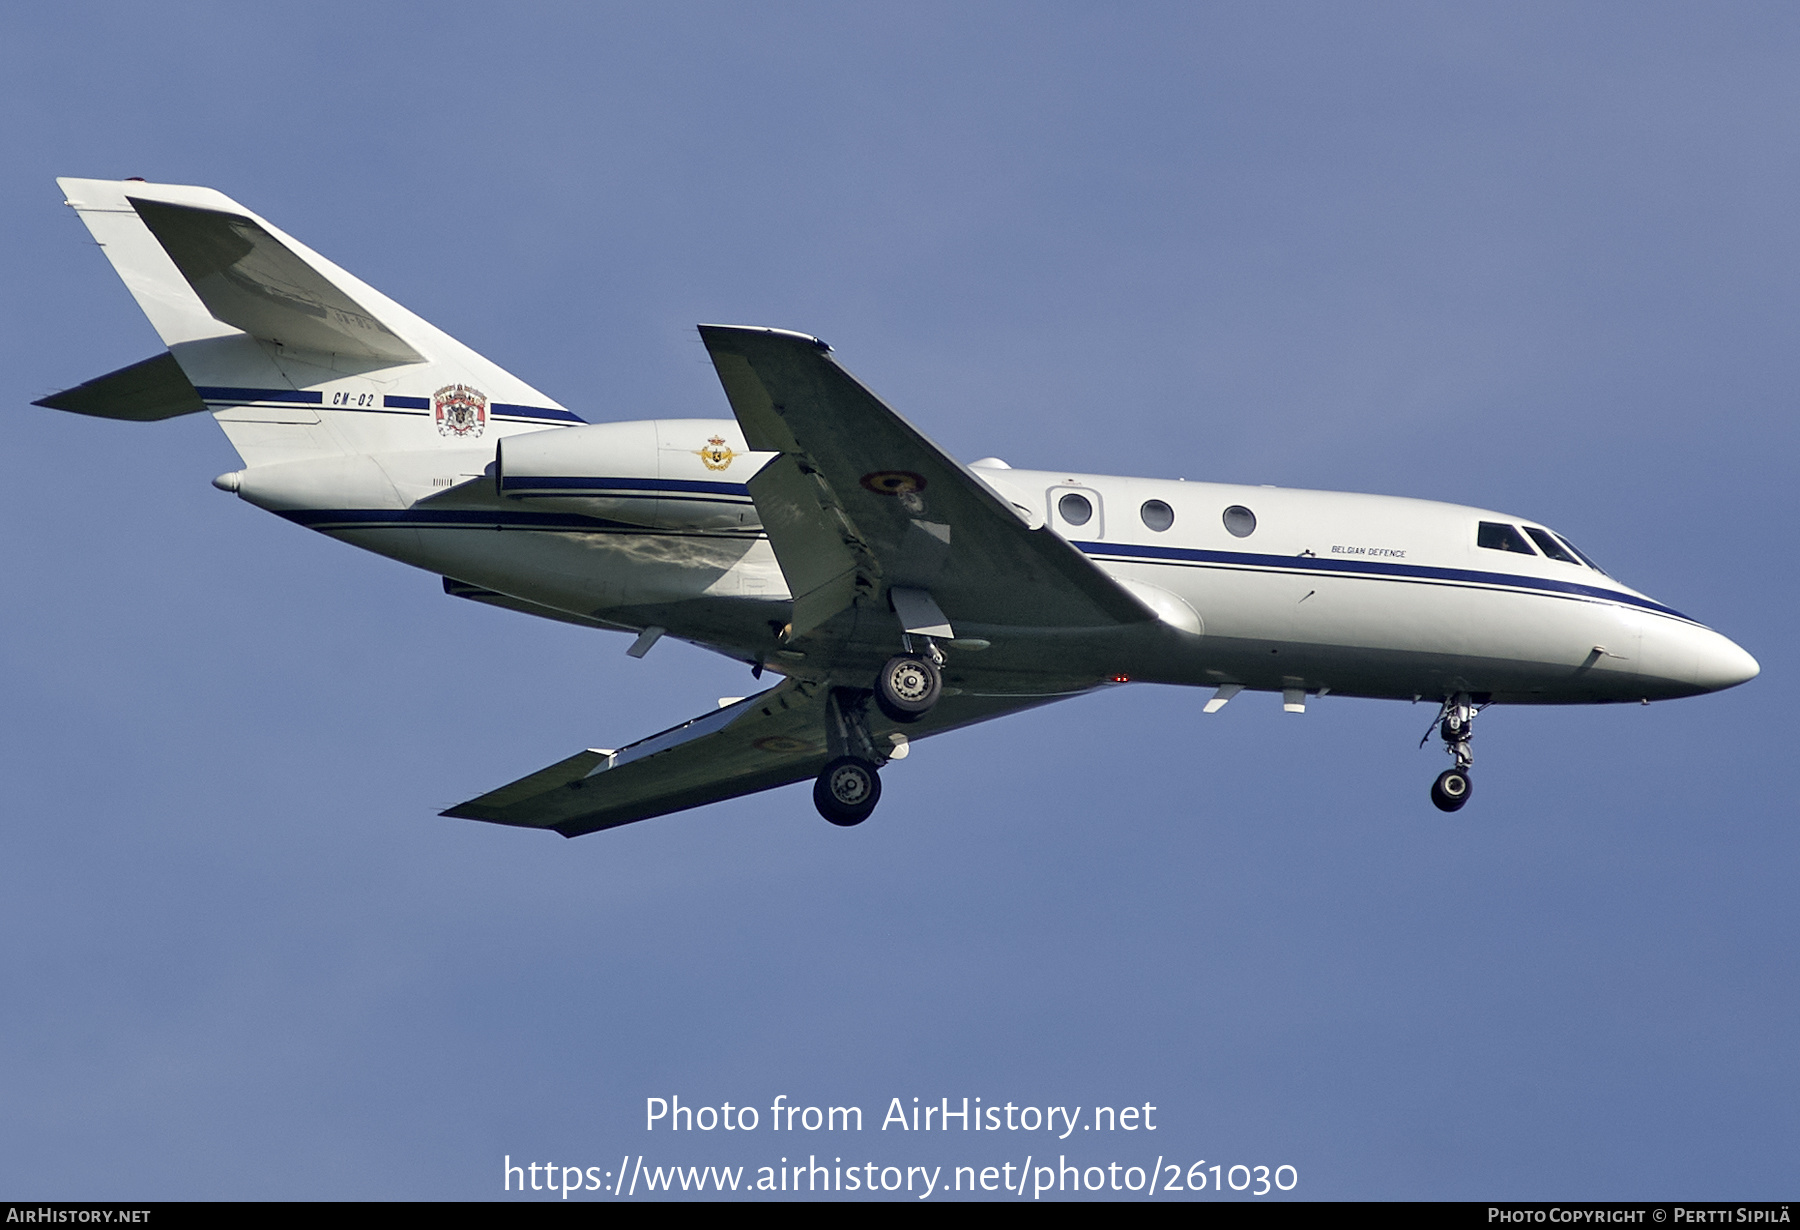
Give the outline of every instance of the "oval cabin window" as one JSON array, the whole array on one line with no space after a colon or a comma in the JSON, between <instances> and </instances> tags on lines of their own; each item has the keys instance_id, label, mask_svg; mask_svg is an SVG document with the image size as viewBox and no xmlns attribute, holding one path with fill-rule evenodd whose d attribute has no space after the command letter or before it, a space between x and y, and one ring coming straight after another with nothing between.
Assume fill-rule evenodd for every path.
<instances>
[{"instance_id":1,"label":"oval cabin window","mask_svg":"<svg viewBox=\"0 0 1800 1230\"><path fill-rule=\"evenodd\" d=\"M1168 530L1174 523L1174 512L1168 504L1159 500L1148 500L1141 506L1140 513L1143 522L1149 529L1159 532Z\"/></svg>"},{"instance_id":2,"label":"oval cabin window","mask_svg":"<svg viewBox=\"0 0 1800 1230\"><path fill-rule=\"evenodd\" d=\"M1223 511L1223 524L1229 533L1238 538L1244 538L1250 536L1256 528L1257 523L1255 515L1251 510L1243 506L1233 505Z\"/></svg>"},{"instance_id":3,"label":"oval cabin window","mask_svg":"<svg viewBox=\"0 0 1800 1230\"><path fill-rule=\"evenodd\" d=\"M1071 492L1062 496L1058 502L1058 510L1064 521L1073 526L1085 525L1092 517L1093 513L1092 505L1087 498L1079 494Z\"/></svg>"}]
</instances>

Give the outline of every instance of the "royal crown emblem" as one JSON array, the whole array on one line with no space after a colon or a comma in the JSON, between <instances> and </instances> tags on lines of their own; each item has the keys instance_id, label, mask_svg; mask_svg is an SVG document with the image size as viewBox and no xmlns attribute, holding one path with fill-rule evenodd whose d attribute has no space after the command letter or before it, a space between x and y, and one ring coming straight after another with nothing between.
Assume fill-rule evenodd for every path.
<instances>
[{"instance_id":1,"label":"royal crown emblem","mask_svg":"<svg viewBox=\"0 0 1800 1230\"><path fill-rule=\"evenodd\" d=\"M436 392L433 398L434 417L439 431L443 436L461 438L479 438L483 433L488 415L488 401L485 395L471 387L459 383L446 386Z\"/></svg>"},{"instance_id":2,"label":"royal crown emblem","mask_svg":"<svg viewBox=\"0 0 1800 1230\"><path fill-rule=\"evenodd\" d=\"M737 454L730 448L722 437L714 436L709 439L704 447L695 451L707 469L715 471L722 471L727 469Z\"/></svg>"}]
</instances>

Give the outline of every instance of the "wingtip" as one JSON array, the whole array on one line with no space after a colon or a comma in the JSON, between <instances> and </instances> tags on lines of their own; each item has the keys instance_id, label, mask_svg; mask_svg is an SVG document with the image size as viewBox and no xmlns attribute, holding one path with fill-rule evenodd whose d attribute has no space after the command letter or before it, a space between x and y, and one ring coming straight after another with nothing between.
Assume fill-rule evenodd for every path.
<instances>
[{"instance_id":1,"label":"wingtip","mask_svg":"<svg viewBox=\"0 0 1800 1230\"><path fill-rule=\"evenodd\" d=\"M697 327L703 338L709 340L716 335L759 335L785 338L802 341L825 353L831 353L832 348L820 338L803 332L773 327L701 323Z\"/></svg>"}]
</instances>

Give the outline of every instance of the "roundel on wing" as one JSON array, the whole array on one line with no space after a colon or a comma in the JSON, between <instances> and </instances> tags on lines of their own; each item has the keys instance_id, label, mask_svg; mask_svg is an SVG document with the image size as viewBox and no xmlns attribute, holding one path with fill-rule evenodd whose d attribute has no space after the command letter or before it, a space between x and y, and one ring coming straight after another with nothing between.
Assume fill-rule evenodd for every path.
<instances>
[{"instance_id":1,"label":"roundel on wing","mask_svg":"<svg viewBox=\"0 0 1800 1230\"><path fill-rule=\"evenodd\" d=\"M773 754L794 754L815 752L824 750L821 746L795 737L784 735L773 735L756 740L752 745L758 749Z\"/></svg>"},{"instance_id":2,"label":"roundel on wing","mask_svg":"<svg viewBox=\"0 0 1800 1230\"><path fill-rule=\"evenodd\" d=\"M923 476L911 471L893 470L873 472L863 475L859 481L865 489L881 495L898 496L919 492L927 485Z\"/></svg>"}]
</instances>

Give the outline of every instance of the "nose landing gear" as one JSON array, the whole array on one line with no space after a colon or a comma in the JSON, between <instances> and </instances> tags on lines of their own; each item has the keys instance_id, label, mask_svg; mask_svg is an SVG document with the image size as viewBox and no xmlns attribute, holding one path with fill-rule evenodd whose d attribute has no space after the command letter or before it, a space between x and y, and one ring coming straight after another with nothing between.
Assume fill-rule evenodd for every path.
<instances>
[{"instance_id":1,"label":"nose landing gear","mask_svg":"<svg viewBox=\"0 0 1800 1230\"><path fill-rule=\"evenodd\" d=\"M1473 719L1480 707L1474 704L1468 694L1460 692L1444 699L1438 716L1422 740L1420 746L1425 746L1434 730L1444 742L1446 752L1455 758L1455 767L1440 774L1431 786L1430 799L1438 809L1447 813L1457 811L1465 805L1473 789L1469 773L1472 762Z\"/></svg>"},{"instance_id":2,"label":"nose landing gear","mask_svg":"<svg viewBox=\"0 0 1800 1230\"><path fill-rule=\"evenodd\" d=\"M1444 812L1453 812L1460 809L1467 801L1472 789L1472 784L1467 771L1453 767L1440 774L1431 787L1431 798L1434 805Z\"/></svg>"}]
</instances>

